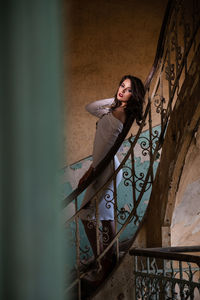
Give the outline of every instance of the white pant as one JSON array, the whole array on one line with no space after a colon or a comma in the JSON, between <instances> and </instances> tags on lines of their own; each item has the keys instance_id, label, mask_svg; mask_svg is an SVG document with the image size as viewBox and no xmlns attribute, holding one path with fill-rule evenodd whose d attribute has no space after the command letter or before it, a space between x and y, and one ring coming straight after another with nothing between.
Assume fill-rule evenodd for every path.
<instances>
[{"instance_id":1,"label":"white pant","mask_svg":"<svg viewBox=\"0 0 200 300\"><path fill-rule=\"evenodd\" d=\"M98 207L99 213L99 220L114 220L114 184L112 180L105 188L101 193L98 198L99 208ZM105 184L108 179L112 174L114 168L117 169L119 165L119 161L116 155L114 158L114 165L112 161L94 182L87 188L81 207L86 204L89 199L96 194L96 193L99 189L101 187ZM84 220L90 220L95 219L95 207L96 207L95 203L95 199L92 199L88 207L87 208L82 210L80 214L80 218ZM116 182L116 187L118 186L122 178L122 170L119 171L117 175Z\"/></svg>"}]
</instances>

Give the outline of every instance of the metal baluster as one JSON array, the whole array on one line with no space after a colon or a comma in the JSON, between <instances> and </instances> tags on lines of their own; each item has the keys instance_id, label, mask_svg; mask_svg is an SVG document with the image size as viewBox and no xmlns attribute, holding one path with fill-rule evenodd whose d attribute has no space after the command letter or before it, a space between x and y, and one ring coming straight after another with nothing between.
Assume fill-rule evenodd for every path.
<instances>
[{"instance_id":1,"label":"metal baluster","mask_svg":"<svg viewBox=\"0 0 200 300\"><path fill-rule=\"evenodd\" d=\"M113 184L114 188L113 192L114 208L114 212L115 228L115 234L117 231L117 179L117 175L115 175L113 179ZM119 259L119 238L117 238L116 241L116 248L117 262ZM115 172L115 163L113 158L113 169Z\"/></svg>"},{"instance_id":2,"label":"metal baluster","mask_svg":"<svg viewBox=\"0 0 200 300\"><path fill-rule=\"evenodd\" d=\"M160 106L161 110L160 112L161 124L161 133L163 129L164 116L163 105L164 101L163 92L163 68L162 66L160 73L159 78L160 76L160 97L161 101L160 105L162 106ZM163 60L162 61L162 65L164 65Z\"/></svg>"},{"instance_id":3,"label":"metal baluster","mask_svg":"<svg viewBox=\"0 0 200 300\"><path fill-rule=\"evenodd\" d=\"M180 65L179 62L181 58L181 49L179 45L178 44L178 21L177 23L178 15L178 7L176 7L176 16L177 16L175 20L174 31L174 39L175 55L176 71L176 76L177 76L179 69ZM177 83L177 88L179 91L179 80Z\"/></svg>"},{"instance_id":4,"label":"metal baluster","mask_svg":"<svg viewBox=\"0 0 200 300\"><path fill-rule=\"evenodd\" d=\"M189 282L188 286L190 297L191 300L195 299L194 298L194 286L193 288L192 283L194 280L193 275L192 268L191 264L189 262L187 263L188 267L188 276Z\"/></svg>"},{"instance_id":5,"label":"metal baluster","mask_svg":"<svg viewBox=\"0 0 200 300\"><path fill-rule=\"evenodd\" d=\"M178 96L180 88L180 79L182 71L180 72L181 66L181 65L183 62L182 57L183 59L184 52L182 53L181 41L178 40L182 38L181 37L180 27L177 26L182 24L182 23L178 23L180 11L180 8L177 4L176 10L177 18L176 16L174 32L175 42L175 52L176 68L176 72L174 88L177 88L177 96ZM182 20L180 21L182 22ZM180 75L178 74L180 73ZM178 77L178 81L177 79ZM180 45L179 43L180 42Z\"/></svg>"},{"instance_id":6,"label":"metal baluster","mask_svg":"<svg viewBox=\"0 0 200 300\"><path fill-rule=\"evenodd\" d=\"M195 31L196 25L197 19L196 21L197 7L196 2L197 1L193 0L192 5L192 11L193 9L192 14L192 19L193 23L192 21L193 32ZM193 43L193 47L195 53L196 47L196 37L195 36Z\"/></svg>"},{"instance_id":7,"label":"metal baluster","mask_svg":"<svg viewBox=\"0 0 200 300\"><path fill-rule=\"evenodd\" d=\"M151 184L153 181L153 165L152 163L153 155L152 138L152 120L151 103L151 97L149 92L149 88L148 91L148 101L150 105L149 114L149 121L148 119L149 123L149 150L150 162L150 166L151 170L150 172Z\"/></svg>"},{"instance_id":8,"label":"metal baluster","mask_svg":"<svg viewBox=\"0 0 200 300\"><path fill-rule=\"evenodd\" d=\"M137 275L138 267L137 256L134 256L133 261L134 275L135 289L135 299L137 300L137 293L138 295L137 290Z\"/></svg>"},{"instance_id":9,"label":"metal baluster","mask_svg":"<svg viewBox=\"0 0 200 300\"><path fill-rule=\"evenodd\" d=\"M187 40L187 24L185 18L185 11L183 5L182 6L182 17L184 32L184 55L187 50L187 43L188 45ZM187 75L187 71L188 73L187 66L187 58L185 55L184 61L185 73L185 78Z\"/></svg>"},{"instance_id":10,"label":"metal baluster","mask_svg":"<svg viewBox=\"0 0 200 300\"><path fill-rule=\"evenodd\" d=\"M132 172L132 177L133 179L132 183L132 187L133 203L133 208L136 207L136 191L135 176L135 165L134 150L134 146L131 151L131 156Z\"/></svg>"},{"instance_id":11,"label":"metal baluster","mask_svg":"<svg viewBox=\"0 0 200 300\"><path fill-rule=\"evenodd\" d=\"M149 275L150 273L150 258L148 257L146 259L147 271L147 275L148 281L147 280L148 283L147 292L148 298L151 294L151 279Z\"/></svg>"},{"instance_id":12,"label":"metal baluster","mask_svg":"<svg viewBox=\"0 0 200 300\"><path fill-rule=\"evenodd\" d=\"M164 130L166 119L167 110L164 106L164 103L166 103L167 97L168 96L163 93L165 93L165 89L163 89L163 82L165 87L164 76L164 74L163 74L165 67L165 65L167 61L168 52L167 50L163 56L161 63L162 67L161 66L160 77L160 89L161 107L161 132L165 131ZM162 146L162 142L161 140L160 149ZM161 138L164 139L164 138L165 137Z\"/></svg>"},{"instance_id":13,"label":"metal baluster","mask_svg":"<svg viewBox=\"0 0 200 300\"><path fill-rule=\"evenodd\" d=\"M198 24L200 16L200 5L199 0L196 0L196 10L197 22L196 23Z\"/></svg>"},{"instance_id":14,"label":"metal baluster","mask_svg":"<svg viewBox=\"0 0 200 300\"><path fill-rule=\"evenodd\" d=\"M170 54L171 49L169 48L171 48L170 41L170 34L169 32L168 40L168 44L167 61L166 74L166 78L168 82L168 95L169 93L168 100L169 98L168 107L168 114L171 114L171 110L172 108L171 104L172 98L171 100L172 96L171 75L171 52Z\"/></svg>"},{"instance_id":15,"label":"metal baluster","mask_svg":"<svg viewBox=\"0 0 200 300\"><path fill-rule=\"evenodd\" d=\"M99 195L97 194L94 199L95 199L95 212L96 228L96 240L97 254L97 258L100 254L100 237L99 222L100 224L99 215L99 202L98 204ZM101 269L101 265L99 260L98 262L98 266L100 270Z\"/></svg>"},{"instance_id":16,"label":"metal baluster","mask_svg":"<svg viewBox=\"0 0 200 300\"><path fill-rule=\"evenodd\" d=\"M179 267L180 281L179 288L180 286L180 294L181 300L184 300L185 299L184 294L184 288L183 277L182 262L183 261L179 261Z\"/></svg>"},{"instance_id":17,"label":"metal baluster","mask_svg":"<svg viewBox=\"0 0 200 300\"><path fill-rule=\"evenodd\" d=\"M76 256L77 270L78 286L78 299L81 300L81 288L80 271L80 240L79 223L79 218L77 215L75 219L76 227ZM76 197L75 199L75 212L77 212L78 208L78 202Z\"/></svg>"},{"instance_id":18,"label":"metal baluster","mask_svg":"<svg viewBox=\"0 0 200 300\"><path fill-rule=\"evenodd\" d=\"M144 281L144 277L142 275L141 280L141 284L142 282L141 287L141 292L142 300L145 300L145 292L143 286ZM144 274L144 271L145 267L143 265L143 261L142 261L144 257L140 257L141 261L141 270Z\"/></svg>"},{"instance_id":19,"label":"metal baluster","mask_svg":"<svg viewBox=\"0 0 200 300\"><path fill-rule=\"evenodd\" d=\"M166 296L168 296L167 293L167 282L165 282L165 279L163 279L162 284L162 296L163 298L161 299L165 299ZM163 277L166 277L166 274L167 262L164 258L163 260ZM164 285L165 283L165 287Z\"/></svg>"},{"instance_id":20,"label":"metal baluster","mask_svg":"<svg viewBox=\"0 0 200 300\"><path fill-rule=\"evenodd\" d=\"M172 299L175 299L176 292L175 289L175 284L174 280L173 280L175 276L173 263L174 263L171 259L170 264L171 271L170 269L171 273L171 280L172 284L171 287L171 291Z\"/></svg>"},{"instance_id":21,"label":"metal baluster","mask_svg":"<svg viewBox=\"0 0 200 300\"><path fill-rule=\"evenodd\" d=\"M193 32L197 29L195 28L199 28L198 27L200 16L200 5L199 0L193 0L193 20L194 18L193 27ZM194 44L194 54L197 49L197 46L199 42L199 40L198 38L196 42L197 35L196 37L195 35Z\"/></svg>"}]
</instances>

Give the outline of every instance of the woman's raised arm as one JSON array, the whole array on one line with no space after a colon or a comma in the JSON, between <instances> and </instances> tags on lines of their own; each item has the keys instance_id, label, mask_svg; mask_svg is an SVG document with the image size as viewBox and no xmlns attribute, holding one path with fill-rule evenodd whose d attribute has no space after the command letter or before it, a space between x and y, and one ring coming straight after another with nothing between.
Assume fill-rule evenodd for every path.
<instances>
[{"instance_id":1,"label":"woman's raised arm","mask_svg":"<svg viewBox=\"0 0 200 300\"><path fill-rule=\"evenodd\" d=\"M85 108L88 112L97 117L100 118L105 114L107 114L110 110L110 108L113 102L114 102L114 98L107 98L109 99L104 99L95 101L87 105L86 106Z\"/></svg>"}]
</instances>

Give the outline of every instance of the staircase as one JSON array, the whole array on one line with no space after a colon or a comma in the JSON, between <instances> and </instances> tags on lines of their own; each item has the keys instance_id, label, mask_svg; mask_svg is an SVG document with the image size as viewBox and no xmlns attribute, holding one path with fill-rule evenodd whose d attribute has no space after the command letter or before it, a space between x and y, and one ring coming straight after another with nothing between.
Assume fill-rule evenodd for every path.
<instances>
[{"instance_id":1,"label":"staircase","mask_svg":"<svg viewBox=\"0 0 200 300\"><path fill-rule=\"evenodd\" d=\"M70 208L73 212L66 222L67 240L67 244L72 248L72 265L67 267L70 270L71 282L70 286L66 287L66 296L73 293L75 299L97 299L98 292L103 289L111 277L121 268L122 264L129 266L131 265L131 258L126 254L139 234L146 219L148 205L151 206L152 199L151 194L162 149L163 144L172 113L181 92L181 88L187 83L188 77L193 61L199 52L200 42L200 5L198 1L180 0L169 0L160 33L157 49L154 62L145 83L146 95L146 106L143 119L136 136L130 136L125 142L124 140L131 127L134 120L130 119L119 136L115 144L97 168L93 177L89 177L87 181L81 186L73 191L69 196L64 199L64 207ZM105 184L99 189L94 197L96 199L110 182L114 181L113 198L107 200L108 205L114 205L115 213L115 227L116 233L115 237L110 244L105 247L103 252L100 252L100 244L97 245L98 256L94 262L91 250L87 243L81 223L79 219L80 205L85 190L113 158L122 144L126 150L122 156L120 165ZM116 251L117 255L115 267L106 279L99 289L94 289L87 281L87 277L92 267L101 268L101 261L105 255L114 244L116 245ZM97 228L96 232L97 242L102 234L106 239L106 232L102 232L102 228L98 216L98 203L96 206L96 216ZM116 186L116 176L121 169L123 173L123 179L118 189ZM141 171L141 164L138 169L137 154L140 150L140 156L144 159L143 171ZM153 119L156 114L159 115L160 121L158 127L152 127ZM130 288L127 299L141 299L135 297L134 291ZM132 280L124 270L124 277L130 287ZM117 299L124 299L122 294L119 291ZM144 131L144 127L148 125L148 129Z\"/></svg>"}]
</instances>

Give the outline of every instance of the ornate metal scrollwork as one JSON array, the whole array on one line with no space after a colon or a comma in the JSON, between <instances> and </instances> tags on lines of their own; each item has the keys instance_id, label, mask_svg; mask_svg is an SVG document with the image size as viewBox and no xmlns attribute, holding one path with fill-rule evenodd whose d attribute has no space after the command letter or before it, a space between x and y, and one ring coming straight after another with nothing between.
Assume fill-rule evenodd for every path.
<instances>
[{"instance_id":1,"label":"ornate metal scrollwork","mask_svg":"<svg viewBox=\"0 0 200 300\"><path fill-rule=\"evenodd\" d=\"M83 265L87 265L87 263L91 255L90 256L91 247L90 247L87 245L83 248L80 247L79 250L80 248L80 254L81 258L80 263Z\"/></svg>"},{"instance_id":2,"label":"ornate metal scrollwork","mask_svg":"<svg viewBox=\"0 0 200 300\"><path fill-rule=\"evenodd\" d=\"M174 34L171 39L171 50L172 52L175 51L175 50L177 46L176 42L176 38Z\"/></svg>"},{"instance_id":3,"label":"ornate metal scrollwork","mask_svg":"<svg viewBox=\"0 0 200 300\"><path fill-rule=\"evenodd\" d=\"M148 191L150 188L152 183L150 182L152 181L148 181L146 184L146 187L145 184L145 174L141 172L138 177L135 173L136 180L135 181L135 187L136 191L141 192L141 191L145 185L145 187L144 192Z\"/></svg>"},{"instance_id":4,"label":"ornate metal scrollwork","mask_svg":"<svg viewBox=\"0 0 200 300\"><path fill-rule=\"evenodd\" d=\"M191 31L192 33L190 22L189 24L186 20L186 9L183 4L181 7L181 14L180 21L179 25L183 27L184 31L184 45L186 49L188 45L188 40L191 36Z\"/></svg>"},{"instance_id":5,"label":"ornate metal scrollwork","mask_svg":"<svg viewBox=\"0 0 200 300\"><path fill-rule=\"evenodd\" d=\"M172 81L174 81L175 77L175 65L173 64L168 64L165 69L166 79L167 80L171 82ZM172 83L171 84L172 86Z\"/></svg>"},{"instance_id":6,"label":"ornate metal scrollwork","mask_svg":"<svg viewBox=\"0 0 200 300\"><path fill-rule=\"evenodd\" d=\"M149 155L150 151L150 140L146 137L141 137L137 140L143 139L142 140L140 143L140 145L142 149L142 155L145 156Z\"/></svg>"},{"instance_id":7,"label":"ornate metal scrollwork","mask_svg":"<svg viewBox=\"0 0 200 300\"><path fill-rule=\"evenodd\" d=\"M179 70L181 60L182 60L183 55L182 52L182 48L179 44L178 46L177 33L178 32L174 31L171 40L171 50L172 52L175 51L175 59L177 67ZM175 72L171 79L174 80L175 76Z\"/></svg>"},{"instance_id":8,"label":"ornate metal scrollwork","mask_svg":"<svg viewBox=\"0 0 200 300\"><path fill-rule=\"evenodd\" d=\"M177 46L177 62L179 66L181 64L179 63L182 59L183 56L181 46Z\"/></svg>"},{"instance_id":9,"label":"ornate metal scrollwork","mask_svg":"<svg viewBox=\"0 0 200 300\"><path fill-rule=\"evenodd\" d=\"M117 209L117 220L120 225L123 225L127 218L130 214L129 210L128 212L123 206L121 209ZM129 223L132 222L132 218L133 219L132 217Z\"/></svg>"},{"instance_id":10,"label":"ornate metal scrollwork","mask_svg":"<svg viewBox=\"0 0 200 300\"><path fill-rule=\"evenodd\" d=\"M122 174L124 181L124 185L127 186L132 185L133 183L133 175L131 167L130 167L126 165L123 167L123 176Z\"/></svg>"},{"instance_id":11,"label":"ornate metal scrollwork","mask_svg":"<svg viewBox=\"0 0 200 300\"><path fill-rule=\"evenodd\" d=\"M188 39L191 35L191 27L189 26L192 26L188 23L186 23L185 26L185 38Z\"/></svg>"},{"instance_id":12,"label":"ornate metal scrollwork","mask_svg":"<svg viewBox=\"0 0 200 300\"><path fill-rule=\"evenodd\" d=\"M158 94L155 94L154 97L154 106L156 107L156 111L157 113L162 115L163 117L166 113L166 109L163 108L163 106L166 102L165 98L162 96Z\"/></svg>"},{"instance_id":13,"label":"ornate metal scrollwork","mask_svg":"<svg viewBox=\"0 0 200 300\"><path fill-rule=\"evenodd\" d=\"M103 191L105 192L104 196L104 200L106 201L105 207L106 206L107 209L109 209L113 207L114 207L114 191L110 188L107 189Z\"/></svg>"},{"instance_id":14,"label":"ornate metal scrollwork","mask_svg":"<svg viewBox=\"0 0 200 300\"><path fill-rule=\"evenodd\" d=\"M194 264L192 267L190 263L184 262L184 268L179 264L175 261L169 260L161 263L161 259L153 258L150 263L151 257L138 257L135 259L136 265L135 277L136 287L136 299L166 299L170 300L187 299L200 299L200 279L199 274L200 268L197 268ZM195 281L195 276L199 279Z\"/></svg>"},{"instance_id":15,"label":"ornate metal scrollwork","mask_svg":"<svg viewBox=\"0 0 200 300\"><path fill-rule=\"evenodd\" d=\"M159 270L156 259L152 259L152 262L150 263L151 269L154 274L158 274L158 270Z\"/></svg>"},{"instance_id":16,"label":"ornate metal scrollwork","mask_svg":"<svg viewBox=\"0 0 200 300\"><path fill-rule=\"evenodd\" d=\"M141 137L137 139L139 140L143 140L140 143L140 144L142 151L143 156L146 156L152 154L156 148L157 144L158 140L159 142L159 138L160 132L157 130L153 130L151 133L151 139L146 137Z\"/></svg>"},{"instance_id":17,"label":"ornate metal scrollwork","mask_svg":"<svg viewBox=\"0 0 200 300\"><path fill-rule=\"evenodd\" d=\"M96 225L97 223L95 219L92 219L88 218L87 227L88 229L92 229L91 230L96 228Z\"/></svg>"},{"instance_id":18,"label":"ornate metal scrollwork","mask_svg":"<svg viewBox=\"0 0 200 300\"><path fill-rule=\"evenodd\" d=\"M125 171L123 170L124 185L126 186L133 185L134 183L134 187L136 191L140 192L143 187L144 187L145 179L145 174L141 172L138 174L134 173L134 176L132 169L128 166L124 166ZM151 187L151 183L152 182L148 181L145 188L144 192L146 192ZM143 151L141 152L146 153L142 155L147 155L149 152L149 148L143 148ZM146 146L147 142L148 141L143 141L141 144ZM147 138L144 139L148 140Z\"/></svg>"},{"instance_id":19,"label":"ornate metal scrollwork","mask_svg":"<svg viewBox=\"0 0 200 300\"><path fill-rule=\"evenodd\" d=\"M104 226L100 227L99 229L102 234L102 242L104 246L107 246L108 245L111 238L110 239L110 234L111 234L109 230L109 228L110 227Z\"/></svg>"}]
</instances>

